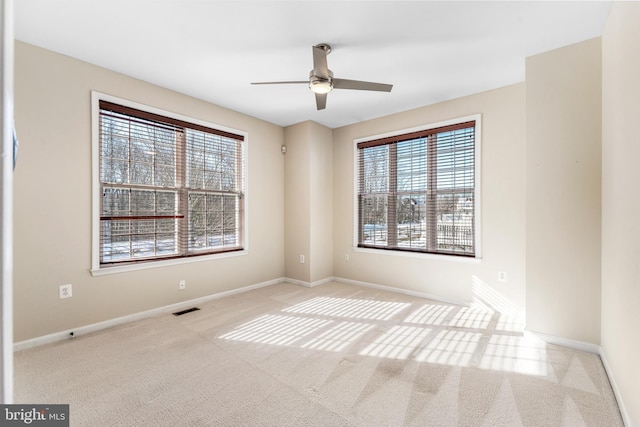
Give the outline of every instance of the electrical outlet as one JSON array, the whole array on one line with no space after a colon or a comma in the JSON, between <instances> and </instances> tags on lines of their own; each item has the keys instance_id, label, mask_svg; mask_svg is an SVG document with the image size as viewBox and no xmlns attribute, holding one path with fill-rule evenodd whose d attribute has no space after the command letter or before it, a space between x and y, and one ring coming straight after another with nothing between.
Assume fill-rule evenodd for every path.
<instances>
[{"instance_id":1,"label":"electrical outlet","mask_svg":"<svg viewBox=\"0 0 640 427\"><path fill-rule=\"evenodd\" d=\"M507 282L507 273L503 271L498 271L498 281L501 282Z\"/></svg>"},{"instance_id":2,"label":"electrical outlet","mask_svg":"<svg viewBox=\"0 0 640 427\"><path fill-rule=\"evenodd\" d=\"M186 280L180 280L179 283L179 290L183 290L186 289Z\"/></svg>"},{"instance_id":3,"label":"electrical outlet","mask_svg":"<svg viewBox=\"0 0 640 427\"><path fill-rule=\"evenodd\" d=\"M70 284L66 284L64 285L60 285L59 288L59 298L61 299L68 298L72 297L72 285Z\"/></svg>"},{"instance_id":4,"label":"electrical outlet","mask_svg":"<svg viewBox=\"0 0 640 427\"><path fill-rule=\"evenodd\" d=\"M302 253L299 257L299 262L303 264L305 261L305 257Z\"/></svg>"}]
</instances>

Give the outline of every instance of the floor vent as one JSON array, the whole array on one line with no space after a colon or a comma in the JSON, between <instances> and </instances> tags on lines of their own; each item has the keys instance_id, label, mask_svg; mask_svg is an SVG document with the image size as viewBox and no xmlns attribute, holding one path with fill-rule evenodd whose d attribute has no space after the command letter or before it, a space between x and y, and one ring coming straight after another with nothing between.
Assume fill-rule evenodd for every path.
<instances>
[{"instance_id":1,"label":"floor vent","mask_svg":"<svg viewBox=\"0 0 640 427\"><path fill-rule=\"evenodd\" d=\"M200 309L196 307L194 307L180 311L172 313L174 316L178 316L186 314L192 312L200 310Z\"/></svg>"}]
</instances>

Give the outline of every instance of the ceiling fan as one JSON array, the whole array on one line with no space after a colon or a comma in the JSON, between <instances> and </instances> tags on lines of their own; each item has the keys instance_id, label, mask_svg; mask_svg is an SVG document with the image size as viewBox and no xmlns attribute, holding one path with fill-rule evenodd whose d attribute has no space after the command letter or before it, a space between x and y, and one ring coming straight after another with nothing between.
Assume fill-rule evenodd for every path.
<instances>
[{"instance_id":1,"label":"ceiling fan","mask_svg":"<svg viewBox=\"0 0 640 427\"><path fill-rule=\"evenodd\" d=\"M327 95L331 90L336 89L362 90L373 91L390 92L394 85L363 81L335 78L332 71L328 69L327 60L327 56L331 51L331 46L325 43L321 43L312 47L313 57L313 68L310 72L308 80L302 81L259 82L252 82L251 85L286 84L308 84L309 88L315 95L317 110L325 109Z\"/></svg>"}]
</instances>

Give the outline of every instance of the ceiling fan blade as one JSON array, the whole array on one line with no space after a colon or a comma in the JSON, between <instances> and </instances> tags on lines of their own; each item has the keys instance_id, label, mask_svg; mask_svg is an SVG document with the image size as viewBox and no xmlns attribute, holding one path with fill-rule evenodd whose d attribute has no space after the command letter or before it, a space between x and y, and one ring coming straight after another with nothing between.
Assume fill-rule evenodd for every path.
<instances>
[{"instance_id":1,"label":"ceiling fan blade","mask_svg":"<svg viewBox=\"0 0 640 427\"><path fill-rule=\"evenodd\" d=\"M325 109L326 105L327 94L325 93L326 94L315 93L316 102L317 108L317 110L321 110Z\"/></svg>"},{"instance_id":2,"label":"ceiling fan blade","mask_svg":"<svg viewBox=\"0 0 640 427\"><path fill-rule=\"evenodd\" d=\"M254 85L265 85L284 84L309 84L309 83L308 79L304 81L287 81L267 82L252 82L249 84Z\"/></svg>"},{"instance_id":3,"label":"ceiling fan blade","mask_svg":"<svg viewBox=\"0 0 640 427\"><path fill-rule=\"evenodd\" d=\"M333 78L333 88L336 89L363 90L372 91L391 92L393 85L389 84L378 83L363 81L344 79Z\"/></svg>"},{"instance_id":4,"label":"ceiling fan blade","mask_svg":"<svg viewBox=\"0 0 640 427\"><path fill-rule=\"evenodd\" d=\"M317 45L312 47L313 55L313 71L315 76L327 79L329 78L329 71L327 61L327 49L322 45Z\"/></svg>"}]
</instances>

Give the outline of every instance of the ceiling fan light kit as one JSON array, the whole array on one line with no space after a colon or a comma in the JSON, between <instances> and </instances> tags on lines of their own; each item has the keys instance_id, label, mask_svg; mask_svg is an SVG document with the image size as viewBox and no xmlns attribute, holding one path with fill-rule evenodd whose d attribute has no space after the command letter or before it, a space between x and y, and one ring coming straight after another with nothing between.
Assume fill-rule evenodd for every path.
<instances>
[{"instance_id":1,"label":"ceiling fan light kit","mask_svg":"<svg viewBox=\"0 0 640 427\"><path fill-rule=\"evenodd\" d=\"M326 98L328 93L335 89L362 90L373 91L390 92L393 86L390 84L376 83L356 80L340 79L334 78L333 72L328 69L327 60L327 56L331 51L331 46L325 43L321 43L312 47L313 59L313 68L310 72L308 81L292 81L270 82L253 82L252 85L277 84L308 84L309 89L315 94L317 110L323 110L326 106Z\"/></svg>"},{"instance_id":2,"label":"ceiling fan light kit","mask_svg":"<svg viewBox=\"0 0 640 427\"><path fill-rule=\"evenodd\" d=\"M313 69L310 73L309 82L309 87L312 92L319 94L325 94L330 92L333 88L333 74L329 69L329 76L327 79L319 77L315 75Z\"/></svg>"}]
</instances>

